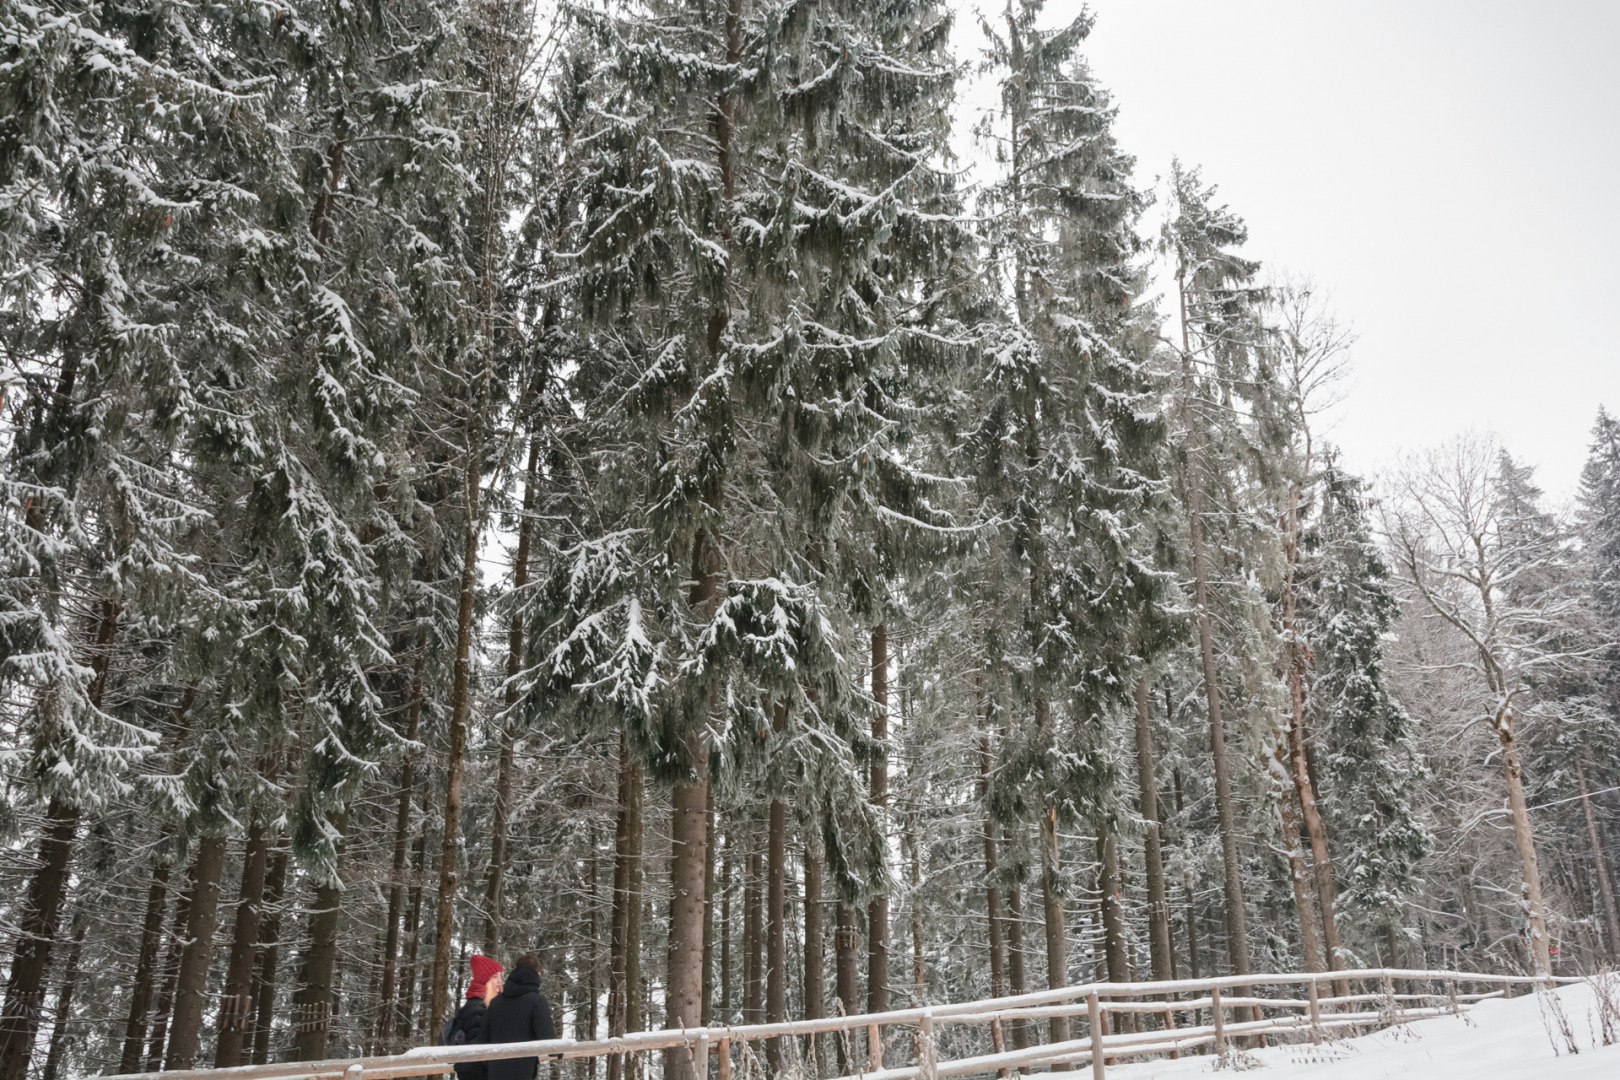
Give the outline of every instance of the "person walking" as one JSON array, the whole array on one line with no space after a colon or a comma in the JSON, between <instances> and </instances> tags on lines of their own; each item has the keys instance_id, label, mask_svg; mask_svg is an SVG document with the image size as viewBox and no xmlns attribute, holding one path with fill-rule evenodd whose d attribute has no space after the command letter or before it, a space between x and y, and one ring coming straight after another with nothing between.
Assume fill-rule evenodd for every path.
<instances>
[{"instance_id":1,"label":"person walking","mask_svg":"<svg viewBox=\"0 0 1620 1080\"><path fill-rule=\"evenodd\" d=\"M548 1002L540 992L540 961L530 952L517 960L500 993L490 999L482 1041L494 1044L555 1039L556 1035ZM539 1057L532 1055L488 1061L487 1080L533 1080L537 1075Z\"/></svg>"},{"instance_id":2,"label":"person walking","mask_svg":"<svg viewBox=\"0 0 1620 1080\"><path fill-rule=\"evenodd\" d=\"M457 1046L482 1042L486 1026L488 1001L502 989L502 969L500 964L492 958L476 954L468 960L472 974L464 1003L445 1027L442 1040L445 1045ZM487 1063L479 1061L458 1063L453 1067L460 1080L487 1080Z\"/></svg>"}]
</instances>

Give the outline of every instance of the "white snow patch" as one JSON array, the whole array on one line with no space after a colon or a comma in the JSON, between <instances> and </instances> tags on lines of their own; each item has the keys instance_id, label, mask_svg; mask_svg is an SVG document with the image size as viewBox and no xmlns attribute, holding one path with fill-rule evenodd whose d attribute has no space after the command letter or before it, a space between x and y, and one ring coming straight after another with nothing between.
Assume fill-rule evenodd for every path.
<instances>
[{"instance_id":1,"label":"white snow patch","mask_svg":"<svg viewBox=\"0 0 1620 1080\"><path fill-rule=\"evenodd\" d=\"M1308 1042L1241 1051L1238 1062L1245 1078L1257 1080L1378 1080L1407 1077L1437 1080L1620 1080L1620 1042L1601 1046L1598 1006L1589 984L1573 984L1556 991L1580 1052L1571 1055L1554 1016L1546 1016L1535 994L1480 1002L1463 1016L1428 1019L1361 1037L1313 1046ZM1106 1069L1109 1080L1163 1080L1216 1073L1214 1055L1138 1063L1119 1063ZM1080 1065L1076 1076L1086 1076L1090 1066Z\"/></svg>"}]
</instances>

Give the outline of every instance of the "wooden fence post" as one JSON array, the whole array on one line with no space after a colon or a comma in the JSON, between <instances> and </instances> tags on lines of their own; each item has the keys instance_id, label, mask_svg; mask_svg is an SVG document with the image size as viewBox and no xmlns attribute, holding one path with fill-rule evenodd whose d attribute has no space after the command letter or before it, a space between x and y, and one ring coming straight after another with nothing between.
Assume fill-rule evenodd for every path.
<instances>
[{"instance_id":1,"label":"wooden fence post","mask_svg":"<svg viewBox=\"0 0 1620 1080\"><path fill-rule=\"evenodd\" d=\"M880 1024L874 1023L868 1026L868 1063L867 1067L870 1072L883 1069L883 1048Z\"/></svg>"},{"instance_id":2,"label":"wooden fence post","mask_svg":"<svg viewBox=\"0 0 1620 1080\"><path fill-rule=\"evenodd\" d=\"M717 1068L718 1080L731 1080L732 1066L730 1050L730 1039L722 1038L718 1041L717 1050L718 1063Z\"/></svg>"},{"instance_id":3,"label":"wooden fence post","mask_svg":"<svg viewBox=\"0 0 1620 1080\"><path fill-rule=\"evenodd\" d=\"M1102 1041L1103 1029L1102 1010L1097 993L1087 994L1087 1008L1089 1024L1090 1051L1092 1070L1094 1080L1106 1080L1106 1063L1104 1058Z\"/></svg>"},{"instance_id":4,"label":"wooden fence post","mask_svg":"<svg viewBox=\"0 0 1620 1080\"><path fill-rule=\"evenodd\" d=\"M1223 1008L1221 1002L1220 987L1211 987L1212 1016L1215 1046L1220 1066L1224 1067L1227 1057L1227 1045L1224 1027Z\"/></svg>"},{"instance_id":5,"label":"wooden fence post","mask_svg":"<svg viewBox=\"0 0 1620 1080\"><path fill-rule=\"evenodd\" d=\"M919 1021L918 1038L918 1080L936 1080L936 1064L932 1016L925 1011Z\"/></svg>"},{"instance_id":6,"label":"wooden fence post","mask_svg":"<svg viewBox=\"0 0 1620 1080\"><path fill-rule=\"evenodd\" d=\"M698 1080L707 1080L709 1073L709 1037L707 1031L703 1030L696 1036L695 1047L689 1043L688 1048L692 1058L693 1076Z\"/></svg>"},{"instance_id":7,"label":"wooden fence post","mask_svg":"<svg viewBox=\"0 0 1620 1080\"><path fill-rule=\"evenodd\" d=\"M1319 991L1318 981L1314 978L1307 981L1308 990L1309 1014L1311 1026L1311 1038L1313 1043L1319 1044L1322 1040L1322 1030L1320 1024Z\"/></svg>"}]
</instances>

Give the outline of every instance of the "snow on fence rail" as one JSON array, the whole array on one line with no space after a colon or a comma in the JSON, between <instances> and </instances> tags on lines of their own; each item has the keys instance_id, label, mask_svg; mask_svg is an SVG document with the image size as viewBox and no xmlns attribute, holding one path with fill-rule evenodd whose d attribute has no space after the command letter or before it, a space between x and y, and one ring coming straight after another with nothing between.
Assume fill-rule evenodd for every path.
<instances>
[{"instance_id":1,"label":"snow on fence rail","mask_svg":"<svg viewBox=\"0 0 1620 1080\"><path fill-rule=\"evenodd\" d=\"M1361 969L1315 973L1265 974L1154 982L1084 984L996 999L793 1022L646 1031L597 1041L561 1039L522 1043L424 1046L396 1055L133 1074L121 1080L379 1080L446 1073L456 1063L526 1057L563 1060L685 1049L706 1066L710 1055L717 1055L716 1080L732 1080L732 1046L788 1037L866 1031L865 1066L842 1080L932 1080L936 1077L1003 1074L1041 1065L1090 1063L1095 1080L1103 1080L1113 1060L1150 1055L1178 1056L1182 1051L1208 1045L1224 1059L1233 1040L1302 1031L1318 1042L1326 1031L1349 1027L1380 1027L1464 1010L1479 1000L1503 996L1512 984L1547 986L1582 981L1574 977L1538 977L1407 969ZM1004 1030L1009 1021L1079 1016L1088 1018L1086 1037L1008 1050ZM946 1024L989 1024L994 1053L951 1059L936 1057L934 1028ZM883 1027L915 1028L915 1064L885 1068ZM1225 990L1304 986L1305 997L1228 996ZM1110 1033L1111 1016L1141 1016L1159 1025L1152 1030ZM1377 992L1349 993L1352 982L1377 983ZM1495 991L1459 990L1462 983L1499 987ZM1192 1013L1192 1024L1179 1026L1176 1016ZM1430 984L1432 992L1414 991L1415 984ZM1396 993L1396 979L1408 984L1405 992Z\"/></svg>"}]
</instances>

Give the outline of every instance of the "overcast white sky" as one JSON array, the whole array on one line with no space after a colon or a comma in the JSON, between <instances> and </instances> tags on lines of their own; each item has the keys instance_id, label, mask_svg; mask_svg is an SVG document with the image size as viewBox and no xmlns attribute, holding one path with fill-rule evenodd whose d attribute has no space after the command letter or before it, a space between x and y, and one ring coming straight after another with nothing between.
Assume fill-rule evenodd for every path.
<instances>
[{"instance_id":1,"label":"overcast white sky","mask_svg":"<svg viewBox=\"0 0 1620 1080\"><path fill-rule=\"evenodd\" d=\"M1358 334L1352 387L1328 423L1351 469L1374 472L1400 447L1435 442L1466 428L1495 430L1556 498L1572 495L1598 404L1620 411L1620 354L1611 325L1620 291L1620 2L1447 0L1091 0L1097 18L1086 55L1119 104L1119 135L1145 185L1166 172L1173 154L1199 166L1251 228L1250 254L1275 268L1312 277ZM965 50L978 45L974 4L999 13L1005 0L963 0L958 38ZM1079 0L1049 0L1051 24L1080 10Z\"/></svg>"}]
</instances>

